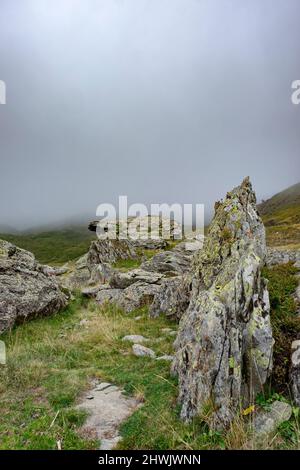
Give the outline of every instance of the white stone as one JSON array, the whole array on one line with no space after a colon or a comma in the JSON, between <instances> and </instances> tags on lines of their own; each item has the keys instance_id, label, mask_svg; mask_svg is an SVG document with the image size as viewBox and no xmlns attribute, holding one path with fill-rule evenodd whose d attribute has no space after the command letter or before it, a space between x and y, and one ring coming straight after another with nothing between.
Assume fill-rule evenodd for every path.
<instances>
[{"instance_id":1,"label":"white stone","mask_svg":"<svg viewBox=\"0 0 300 470\"><path fill-rule=\"evenodd\" d=\"M155 352L152 350L142 345L138 344L134 344L132 347L133 354L136 356L141 357L149 357L154 359L156 356Z\"/></svg>"},{"instance_id":2,"label":"white stone","mask_svg":"<svg viewBox=\"0 0 300 470\"><path fill-rule=\"evenodd\" d=\"M122 341L126 341L134 343L141 343L149 341L149 339L144 337L145 336L139 335L127 335L122 338Z\"/></svg>"}]
</instances>

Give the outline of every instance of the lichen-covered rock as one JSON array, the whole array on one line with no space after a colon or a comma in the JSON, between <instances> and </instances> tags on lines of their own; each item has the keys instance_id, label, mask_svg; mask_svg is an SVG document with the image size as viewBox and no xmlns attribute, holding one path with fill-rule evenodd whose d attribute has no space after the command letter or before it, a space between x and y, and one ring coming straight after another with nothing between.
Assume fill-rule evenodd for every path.
<instances>
[{"instance_id":1,"label":"lichen-covered rock","mask_svg":"<svg viewBox=\"0 0 300 470\"><path fill-rule=\"evenodd\" d=\"M64 275L60 277L59 281L62 286L70 290L80 289L88 285L91 278L91 273L89 268L87 264L87 253L77 260L74 267L69 266L69 271Z\"/></svg>"},{"instance_id":2,"label":"lichen-covered rock","mask_svg":"<svg viewBox=\"0 0 300 470\"><path fill-rule=\"evenodd\" d=\"M112 288L106 285L103 289L99 290L97 295L96 300L99 304L103 304L107 302L113 303L123 310L128 313L134 310L151 304L155 295L159 291L160 286L156 284L151 284L144 282L139 281L124 289Z\"/></svg>"},{"instance_id":3,"label":"lichen-covered rock","mask_svg":"<svg viewBox=\"0 0 300 470\"><path fill-rule=\"evenodd\" d=\"M137 256L135 251L131 243L127 240L112 240L108 239L102 240L99 239L92 242L87 256L87 265L92 268L96 265L104 263L108 263L112 264L119 260L124 259L133 259Z\"/></svg>"},{"instance_id":4,"label":"lichen-covered rock","mask_svg":"<svg viewBox=\"0 0 300 470\"><path fill-rule=\"evenodd\" d=\"M116 240L96 240L91 243L89 251L78 260L75 265L75 268L71 269L69 273L63 277L60 281L63 286L71 290L78 289L85 289L90 286L101 283L105 283L110 279L113 274L114 270L111 265L121 259L134 259L137 255L131 243L126 240L122 241Z\"/></svg>"},{"instance_id":5,"label":"lichen-covered rock","mask_svg":"<svg viewBox=\"0 0 300 470\"><path fill-rule=\"evenodd\" d=\"M33 254L27 251L21 249L3 240L0 240L0 332L10 329L15 323L19 323L33 317L50 315L57 312L67 304L67 298L64 293L60 290L55 276L51 274L47 273L47 268L37 263Z\"/></svg>"},{"instance_id":6,"label":"lichen-covered rock","mask_svg":"<svg viewBox=\"0 0 300 470\"><path fill-rule=\"evenodd\" d=\"M254 417L254 429L256 433L261 436L263 435L267 435L275 431L280 424L284 422L289 420L292 414L292 410L291 406L287 403L280 401L274 401L271 405L269 410L260 410Z\"/></svg>"},{"instance_id":7,"label":"lichen-covered rock","mask_svg":"<svg viewBox=\"0 0 300 470\"><path fill-rule=\"evenodd\" d=\"M242 184L227 195L225 201L215 204L215 215L204 243L204 247L197 256L193 270L191 300L188 308L181 318L178 336L175 342L176 354L172 369L179 375L179 400L182 405L181 414L182 419L189 419L201 412L207 402L213 405L211 420L213 427L222 428L228 425L241 404L245 405L252 401L255 395L259 391L271 372L273 340L269 314L269 300L266 280L261 277L261 270L265 260L266 250L264 226L256 210L256 199L248 177Z\"/></svg>"},{"instance_id":8,"label":"lichen-covered rock","mask_svg":"<svg viewBox=\"0 0 300 470\"><path fill-rule=\"evenodd\" d=\"M171 318L177 321L179 321L181 317L188 307L190 299L193 260L197 253L202 248L203 242L196 239L195 241L184 241L176 245L172 252L172 273L174 277L165 277L161 283L161 288L155 296L149 311L150 316L155 317L162 313ZM152 265L157 266L157 262L155 259ZM166 269L170 269L168 263ZM167 258L167 264L169 260L169 255ZM165 263L162 264L164 270ZM161 269L161 265L159 265L159 269ZM177 274L179 271L180 275Z\"/></svg>"},{"instance_id":9,"label":"lichen-covered rock","mask_svg":"<svg viewBox=\"0 0 300 470\"><path fill-rule=\"evenodd\" d=\"M140 269L135 269L125 272L115 271L110 278L109 283L113 288L119 288L124 289L135 283L140 281L145 282L151 284L157 284L161 282L163 275L159 273L151 272Z\"/></svg>"},{"instance_id":10,"label":"lichen-covered rock","mask_svg":"<svg viewBox=\"0 0 300 470\"><path fill-rule=\"evenodd\" d=\"M188 253L182 250L175 250L170 251L164 251L155 255L149 260L142 263L141 269L148 271L161 273L167 275L178 275L182 274L186 272L190 269L192 256L191 253Z\"/></svg>"},{"instance_id":11,"label":"lichen-covered rock","mask_svg":"<svg viewBox=\"0 0 300 470\"><path fill-rule=\"evenodd\" d=\"M123 290L121 299L119 304L126 312L130 312L134 310L151 304L155 295L159 291L160 286L156 284L150 284L143 282L138 282L134 284Z\"/></svg>"},{"instance_id":12,"label":"lichen-covered rock","mask_svg":"<svg viewBox=\"0 0 300 470\"><path fill-rule=\"evenodd\" d=\"M162 281L160 289L155 296L152 304L149 310L149 315L152 317L156 317L163 313L168 317L178 321L186 310L189 304L190 297L189 280L179 275L178 277L166 278Z\"/></svg>"},{"instance_id":13,"label":"lichen-covered rock","mask_svg":"<svg viewBox=\"0 0 300 470\"><path fill-rule=\"evenodd\" d=\"M108 302L118 305L120 305L122 297L123 290L121 289L114 289L110 287L111 286L104 284L99 290L98 288L98 292L96 296L96 301L101 305L102 305Z\"/></svg>"},{"instance_id":14,"label":"lichen-covered rock","mask_svg":"<svg viewBox=\"0 0 300 470\"><path fill-rule=\"evenodd\" d=\"M163 249L167 246L167 242L166 240L161 238L155 239L148 238L146 239L129 240L134 248L138 248L148 250L156 250Z\"/></svg>"},{"instance_id":15,"label":"lichen-covered rock","mask_svg":"<svg viewBox=\"0 0 300 470\"><path fill-rule=\"evenodd\" d=\"M115 236L121 240L129 240L136 247L142 247L148 249L162 248L166 246L166 240L182 239L182 227L179 223L166 217L162 217L161 215L150 215L146 216L129 217L126 219L98 221L94 221L89 224L89 230L96 232L101 228L101 232L106 232L111 231Z\"/></svg>"},{"instance_id":16,"label":"lichen-covered rock","mask_svg":"<svg viewBox=\"0 0 300 470\"><path fill-rule=\"evenodd\" d=\"M290 373L291 391L293 400L296 405L300 407L300 340L296 340L292 342L291 366Z\"/></svg>"}]
</instances>

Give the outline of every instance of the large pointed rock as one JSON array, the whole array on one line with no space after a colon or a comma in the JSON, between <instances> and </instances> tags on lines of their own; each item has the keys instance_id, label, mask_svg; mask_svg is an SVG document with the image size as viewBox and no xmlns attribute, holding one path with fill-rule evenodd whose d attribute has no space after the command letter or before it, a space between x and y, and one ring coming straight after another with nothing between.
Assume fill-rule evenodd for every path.
<instances>
[{"instance_id":1,"label":"large pointed rock","mask_svg":"<svg viewBox=\"0 0 300 470\"><path fill-rule=\"evenodd\" d=\"M204 243L204 247L196 257L192 275L192 289L190 303L180 322L178 336L175 343L176 354L173 366L179 377L179 399L182 405L181 413L182 419L189 419L200 413L209 406L211 411L211 425L220 428L227 427L241 406L246 406L262 388L272 368L272 356L273 340L269 314L269 299L266 281L261 277L261 270L265 260L266 250L264 226L256 210L256 198L248 178L242 184L227 195L225 201L217 203L215 207L215 215Z\"/></svg>"}]
</instances>

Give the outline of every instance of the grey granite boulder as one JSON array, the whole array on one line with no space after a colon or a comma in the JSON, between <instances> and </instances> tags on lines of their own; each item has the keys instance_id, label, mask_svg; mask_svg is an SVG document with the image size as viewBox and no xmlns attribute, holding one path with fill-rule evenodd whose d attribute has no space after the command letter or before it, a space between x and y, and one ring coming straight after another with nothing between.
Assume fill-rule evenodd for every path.
<instances>
[{"instance_id":1,"label":"grey granite boulder","mask_svg":"<svg viewBox=\"0 0 300 470\"><path fill-rule=\"evenodd\" d=\"M21 249L3 240L0 240L0 332L10 329L16 323L20 323L30 318L49 315L57 312L67 305L67 297L60 289L54 274L49 273L48 269L38 263L32 253Z\"/></svg>"}]
</instances>

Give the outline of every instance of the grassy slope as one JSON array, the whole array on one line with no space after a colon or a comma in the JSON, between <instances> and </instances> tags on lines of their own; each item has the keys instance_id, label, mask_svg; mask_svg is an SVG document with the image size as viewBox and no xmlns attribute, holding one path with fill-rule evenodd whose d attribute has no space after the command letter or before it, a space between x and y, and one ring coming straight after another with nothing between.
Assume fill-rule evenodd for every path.
<instances>
[{"instance_id":1,"label":"grassy slope","mask_svg":"<svg viewBox=\"0 0 300 470\"><path fill-rule=\"evenodd\" d=\"M265 224L267 233L267 241L270 246L283 246L300 247L300 183L299 183L277 194L268 200L258 206L261 215Z\"/></svg>"},{"instance_id":2,"label":"grassy slope","mask_svg":"<svg viewBox=\"0 0 300 470\"><path fill-rule=\"evenodd\" d=\"M18 327L0 338L6 342L8 359L7 366L0 366L0 396L1 404L0 429L0 449L56 449L58 439L62 442L63 449L96 449L98 445L91 437L80 435L80 428L85 416L74 408L83 391L87 389L92 378L110 381L124 387L126 393L134 395L145 403L121 427L122 440L121 449L174 449L255 448L255 444L246 426L247 417L238 416L231 429L224 434L210 431L206 423L210 415L199 417L189 424L184 424L179 418L179 408L177 404L177 380L170 376L170 363L144 358L137 358L131 354L131 344L122 342L122 337L127 334L141 334L151 339L149 346L159 354L171 354L174 337L160 331L166 327L177 329L176 325L164 318L149 319L146 308L126 315L112 306L100 307L92 301L84 301L79 295L65 311L50 318L38 319ZM264 446L275 448L296 448L299 441L299 424L295 417L287 426L280 429ZM267 406L269 402L279 396L270 394L259 398L260 406ZM78 324L83 317L89 321L84 329ZM142 320L135 320L135 315L142 315ZM279 301L284 303L286 295Z\"/></svg>"},{"instance_id":3,"label":"grassy slope","mask_svg":"<svg viewBox=\"0 0 300 470\"><path fill-rule=\"evenodd\" d=\"M95 239L95 234L88 231L86 227L75 226L75 227L63 228L59 230L55 230L39 233L31 233L16 235L0 234L0 238L4 239L18 246L34 253L39 262L46 264L62 264L68 261L73 260L78 258L88 251L89 246L92 240Z\"/></svg>"}]
</instances>

